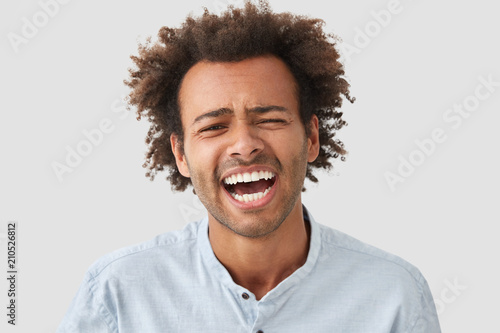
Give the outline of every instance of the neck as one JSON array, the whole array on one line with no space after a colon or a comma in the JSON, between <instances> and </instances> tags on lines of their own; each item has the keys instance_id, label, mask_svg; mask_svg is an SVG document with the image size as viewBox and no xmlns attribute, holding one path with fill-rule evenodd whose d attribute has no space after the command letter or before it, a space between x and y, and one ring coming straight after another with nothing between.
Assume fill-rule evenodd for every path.
<instances>
[{"instance_id":1,"label":"neck","mask_svg":"<svg viewBox=\"0 0 500 333\"><path fill-rule=\"evenodd\" d=\"M301 203L299 199L291 212L277 230L264 237L256 238L251 238L238 235L221 224L210 215L209 220L209 238L214 252L219 261L223 264L237 284L248 289L256 296L257 300L261 298L305 263L309 248L310 226L304 222Z\"/></svg>"}]
</instances>

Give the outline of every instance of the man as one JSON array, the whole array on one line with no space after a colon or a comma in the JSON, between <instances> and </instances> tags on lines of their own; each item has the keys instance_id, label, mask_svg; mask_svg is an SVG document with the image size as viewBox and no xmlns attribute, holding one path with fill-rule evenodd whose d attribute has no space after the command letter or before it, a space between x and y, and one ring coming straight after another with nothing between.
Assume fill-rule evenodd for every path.
<instances>
[{"instance_id":1,"label":"man","mask_svg":"<svg viewBox=\"0 0 500 333\"><path fill-rule=\"evenodd\" d=\"M59 332L358 332L382 333L395 332L429 333L440 332L436 311L427 283L418 270L401 259L353 239L346 235L316 223L300 201L305 177L316 180L312 172L313 167L331 168L330 159L345 154L342 143L332 137L344 124L339 111L343 96L352 101L334 45L322 31L320 21L291 15L272 13L264 1L257 6L247 2L243 10L231 9L219 17L206 12L200 19L188 18L180 29L160 29L159 42L141 47L128 83L132 90L129 103L138 107L139 116L147 116L152 124L147 140L150 147L146 162L151 178L166 167L169 171L169 178L175 190L184 190L191 184L209 213L205 219L188 225L184 230L163 234L148 242L117 251L100 259L92 266L60 327Z\"/></svg>"}]
</instances>

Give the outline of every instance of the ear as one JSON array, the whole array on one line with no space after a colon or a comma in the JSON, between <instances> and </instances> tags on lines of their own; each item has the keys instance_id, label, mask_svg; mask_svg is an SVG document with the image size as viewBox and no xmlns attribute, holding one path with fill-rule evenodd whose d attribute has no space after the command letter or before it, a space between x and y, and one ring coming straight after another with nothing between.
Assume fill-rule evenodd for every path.
<instances>
[{"instance_id":1,"label":"ear","mask_svg":"<svg viewBox=\"0 0 500 333\"><path fill-rule=\"evenodd\" d=\"M171 148L175 158L177 167L180 173L185 177L189 178L190 176L187 161L182 148L182 143L178 140L178 136L175 133L171 134L170 139Z\"/></svg>"},{"instance_id":2,"label":"ear","mask_svg":"<svg viewBox=\"0 0 500 333\"><path fill-rule=\"evenodd\" d=\"M308 142L308 162L310 163L312 162L318 157L319 153L320 144L319 143L319 123L318 119L316 115L312 115L311 120L309 124L309 135L307 140Z\"/></svg>"}]
</instances>

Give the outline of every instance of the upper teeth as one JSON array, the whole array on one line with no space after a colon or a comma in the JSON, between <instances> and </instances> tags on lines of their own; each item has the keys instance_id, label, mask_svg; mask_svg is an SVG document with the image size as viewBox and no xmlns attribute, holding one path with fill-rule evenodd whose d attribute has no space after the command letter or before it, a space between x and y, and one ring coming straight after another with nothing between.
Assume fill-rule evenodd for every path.
<instances>
[{"instance_id":1,"label":"upper teeth","mask_svg":"<svg viewBox=\"0 0 500 333\"><path fill-rule=\"evenodd\" d=\"M275 176L273 172L267 171L255 171L251 173L235 174L232 175L227 177L223 180L225 184L229 184L232 185L243 182L247 183L249 182L258 181L261 179L270 179L274 177Z\"/></svg>"}]
</instances>

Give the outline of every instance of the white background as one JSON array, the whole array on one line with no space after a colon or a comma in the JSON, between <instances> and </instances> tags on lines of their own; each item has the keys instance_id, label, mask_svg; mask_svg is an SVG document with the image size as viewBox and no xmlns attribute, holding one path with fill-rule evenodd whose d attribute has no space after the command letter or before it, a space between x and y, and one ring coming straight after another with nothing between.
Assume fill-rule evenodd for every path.
<instances>
[{"instance_id":1,"label":"white background","mask_svg":"<svg viewBox=\"0 0 500 333\"><path fill-rule=\"evenodd\" d=\"M500 89L498 85L456 129L442 118L453 105L472 101L480 76L500 83L499 10L493 1L421 1L401 0L389 23L377 30L373 13L386 9L390 1L298 1L270 0L274 11L289 11L321 18L326 22L325 30L339 35L345 44L358 48L347 58L346 71L356 103L344 103L345 118L350 124L338 134L350 152L347 162L338 162L332 176L321 174L319 186L309 184L303 200L318 221L406 259L423 272L438 303L443 332L499 332L499 292L498 191L500 185L498 152L500 116ZM148 126L146 121L137 122L133 113L125 111L121 99L128 91L122 83L132 63L128 56L137 52L137 42L157 33L161 26L178 26L188 13L201 14L203 5L214 11L231 0L163 1L68 1L32 36L15 48L9 40L9 32L22 36L23 17L32 22L43 9L37 0L4 2L0 5L1 91L0 145L1 149L0 178L1 267L6 273L5 228L8 221L18 221L18 315L16 328L6 324L7 286L3 277L0 286L1 332L54 332L73 298L88 266L101 256L115 249L147 240L160 233L179 228L204 214L191 192L173 195L163 173L152 183L144 175L142 164L146 148L144 141ZM114 126L71 173L64 173L60 182L52 167L53 162L65 163L68 147L74 149L86 139L82 131L96 129L106 117ZM385 172L397 173L401 157L422 163L392 191L385 178ZM415 140L428 139L435 128L443 129L447 141L436 144L433 153L419 161ZM360 45L360 30L371 29L368 45ZM461 290L451 290L449 284L460 284Z\"/></svg>"}]
</instances>

